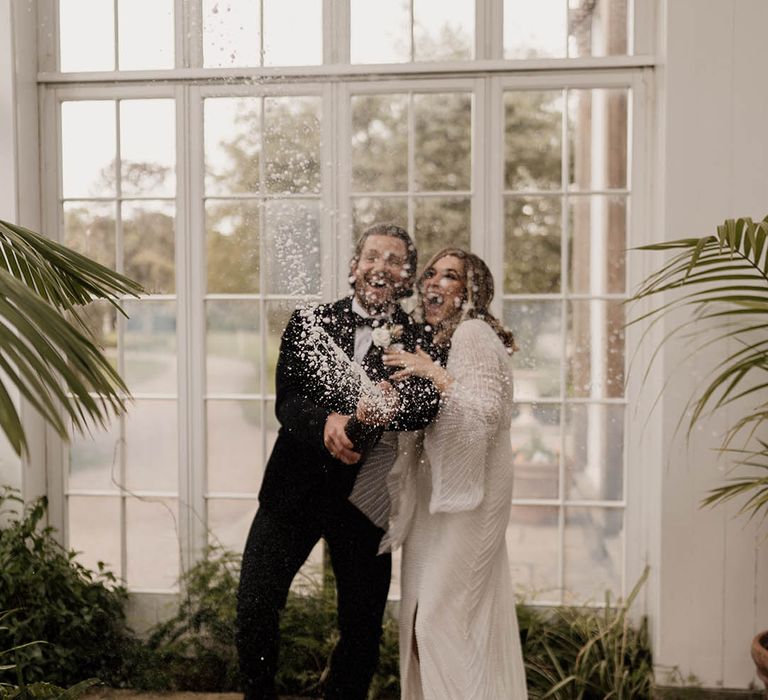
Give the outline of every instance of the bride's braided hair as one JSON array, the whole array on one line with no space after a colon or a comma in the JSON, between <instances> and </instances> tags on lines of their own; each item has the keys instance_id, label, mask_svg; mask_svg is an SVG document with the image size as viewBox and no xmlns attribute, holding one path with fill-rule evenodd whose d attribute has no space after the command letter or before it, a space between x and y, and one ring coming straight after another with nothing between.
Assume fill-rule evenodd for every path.
<instances>
[{"instance_id":1,"label":"bride's braided hair","mask_svg":"<svg viewBox=\"0 0 768 700\"><path fill-rule=\"evenodd\" d=\"M465 277L465 293L460 313L451 314L435 329L434 340L437 345L447 345L458 325L465 319L477 318L485 321L496 333L510 354L518 349L512 332L504 327L502 323L491 313L489 307L494 295L494 283L492 274L485 262L475 254L460 248L446 247L436 253L428 262L418 280L418 288L420 289L427 273L439 259L449 255L457 257L463 261Z\"/></svg>"}]
</instances>

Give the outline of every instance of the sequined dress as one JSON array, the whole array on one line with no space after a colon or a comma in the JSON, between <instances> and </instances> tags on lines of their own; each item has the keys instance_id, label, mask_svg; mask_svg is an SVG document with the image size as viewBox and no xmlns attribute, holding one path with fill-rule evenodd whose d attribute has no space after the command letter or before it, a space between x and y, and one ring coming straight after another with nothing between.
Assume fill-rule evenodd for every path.
<instances>
[{"instance_id":1,"label":"sequined dress","mask_svg":"<svg viewBox=\"0 0 768 700\"><path fill-rule=\"evenodd\" d=\"M513 397L512 377L507 352L491 327L481 319L463 321L454 333L447 368L456 381L444 395L438 417L423 433L423 443L415 434L402 433L399 456L389 476L388 485L393 502L390 523L384 546L402 545L400 632L401 700L527 700L527 691L505 537L509 516L513 476L509 430Z\"/></svg>"}]
</instances>

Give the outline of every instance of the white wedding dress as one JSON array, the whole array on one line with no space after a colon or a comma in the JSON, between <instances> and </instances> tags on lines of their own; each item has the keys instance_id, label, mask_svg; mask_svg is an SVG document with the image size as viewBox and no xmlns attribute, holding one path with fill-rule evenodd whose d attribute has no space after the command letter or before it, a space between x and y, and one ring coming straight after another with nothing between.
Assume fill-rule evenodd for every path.
<instances>
[{"instance_id":1,"label":"white wedding dress","mask_svg":"<svg viewBox=\"0 0 768 700\"><path fill-rule=\"evenodd\" d=\"M513 394L512 379L507 352L491 326L479 319L463 321L454 333L447 368L455 381L445 393L437 419L421 434L401 433L399 456L387 480L392 498L391 524L382 548L403 545L401 582L400 653L402 700L527 700L524 668L505 540L512 486L512 458L509 432Z\"/></svg>"}]
</instances>

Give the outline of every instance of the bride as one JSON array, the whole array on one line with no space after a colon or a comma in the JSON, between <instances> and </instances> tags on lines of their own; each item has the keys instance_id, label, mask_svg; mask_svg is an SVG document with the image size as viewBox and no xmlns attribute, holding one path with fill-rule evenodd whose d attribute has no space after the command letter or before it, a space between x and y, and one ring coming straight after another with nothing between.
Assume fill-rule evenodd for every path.
<instances>
[{"instance_id":1,"label":"bride","mask_svg":"<svg viewBox=\"0 0 768 700\"><path fill-rule=\"evenodd\" d=\"M513 337L487 309L493 296L493 278L487 266L479 257L462 249L446 248L431 258L419 280L425 321L433 330L437 347L449 353L445 370L419 348L415 354L394 350L385 354L384 364L398 368L392 379L415 375L431 379L441 394L441 408L436 420L422 434L401 434L400 455L389 476L393 512L384 546L402 546L400 633L401 698L405 700L524 700L528 697L505 541L512 491L512 459L509 434L513 393L509 356L515 347Z\"/></svg>"}]
</instances>

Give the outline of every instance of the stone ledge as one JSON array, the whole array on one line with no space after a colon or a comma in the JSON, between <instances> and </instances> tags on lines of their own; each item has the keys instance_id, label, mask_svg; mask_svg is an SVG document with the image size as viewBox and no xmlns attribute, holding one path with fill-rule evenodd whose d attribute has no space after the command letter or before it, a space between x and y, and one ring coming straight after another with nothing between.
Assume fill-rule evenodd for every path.
<instances>
[{"instance_id":1,"label":"stone ledge","mask_svg":"<svg viewBox=\"0 0 768 700\"><path fill-rule=\"evenodd\" d=\"M768 693L755 690L707 688L687 687L658 686L654 688L653 695L654 700L768 700Z\"/></svg>"}]
</instances>

